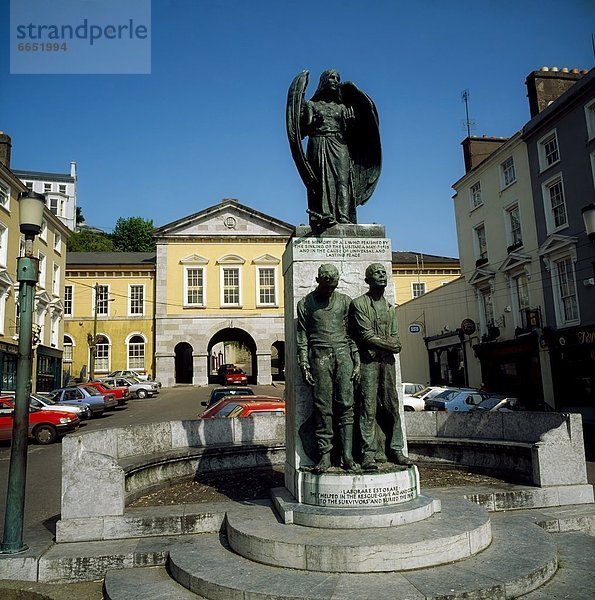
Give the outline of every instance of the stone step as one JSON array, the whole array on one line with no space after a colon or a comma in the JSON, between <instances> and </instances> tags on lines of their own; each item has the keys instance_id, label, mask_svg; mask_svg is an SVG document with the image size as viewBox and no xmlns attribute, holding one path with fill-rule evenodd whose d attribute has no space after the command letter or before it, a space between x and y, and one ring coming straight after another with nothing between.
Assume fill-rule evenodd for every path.
<instances>
[{"instance_id":1,"label":"stone step","mask_svg":"<svg viewBox=\"0 0 595 600\"><path fill-rule=\"evenodd\" d=\"M268 503L247 507L242 511L230 511L227 515L227 536L230 547L241 556L268 565L309 571L355 573L389 572L422 568L467 558L486 548L491 542L490 516L483 508L464 500L447 500L442 505L442 511L422 521L389 528L341 529L326 530L281 523L273 507Z\"/></svg>"},{"instance_id":2,"label":"stone step","mask_svg":"<svg viewBox=\"0 0 595 600\"><path fill-rule=\"evenodd\" d=\"M277 512L285 523L317 528L336 529L360 529L374 527L394 527L423 520L440 511L440 500L426 495L421 495L405 503L380 507L367 507L345 508L314 506L296 502L290 492L285 488L273 488L270 494Z\"/></svg>"},{"instance_id":3,"label":"stone step","mask_svg":"<svg viewBox=\"0 0 595 600\"><path fill-rule=\"evenodd\" d=\"M56 544L41 556L38 563L38 580L48 583L68 583L76 581L89 581L103 578L108 570L115 569L128 569L136 567L157 566L165 564L170 547L178 542L183 536L161 536L150 538L142 538L101 542L79 542Z\"/></svg>"},{"instance_id":4,"label":"stone step","mask_svg":"<svg viewBox=\"0 0 595 600\"><path fill-rule=\"evenodd\" d=\"M172 579L164 567L146 567L129 569L109 571L106 575L104 582L104 600L116 600L120 599L135 600L204 600Z\"/></svg>"},{"instance_id":5,"label":"stone step","mask_svg":"<svg viewBox=\"0 0 595 600\"><path fill-rule=\"evenodd\" d=\"M377 600L483 599L488 598L509 599L521 596L539 587L555 573L557 566L557 553L556 546L550 535L526 519L507 515L496 515L493 521L493 540L491 545L482 552L468 559L434 567L402 572L378 573L330 573L281 568L253 562L231 551L224 535L206 534L182 541L171 549L168 566L173 578L192 592L210 600L326 600L360 600L367 597ZM128 600L127 596L111 594L111 600ZM147 593L143 600L158 600Z\"/></svg>"}]
</instances>

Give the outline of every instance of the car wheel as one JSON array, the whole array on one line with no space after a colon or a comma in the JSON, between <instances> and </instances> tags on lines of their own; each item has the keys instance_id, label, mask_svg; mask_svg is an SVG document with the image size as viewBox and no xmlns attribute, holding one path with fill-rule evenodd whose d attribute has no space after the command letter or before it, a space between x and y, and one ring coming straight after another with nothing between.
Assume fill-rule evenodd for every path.
<instances>
[{"instance_id":1,"label":"car wheel","mask_svg":"<svg viewBox=\"0 0 595 600\"><path fill-rule=\"evenodd\" d=\"M57 431L52 425L48 424L42 424L37 427L33 432L33 436L36 442L41 445L45 445L53 443L57 437Z\"/></svg>"},{"instance_id":2,"label":"car wheel","mask_svg":"<svg viewBox=\"0 0 595 600\"><path fill-rule=\"evenodd\" d=\"M147 394L147 391L143 389L139 389L137 392L137 396L139 399L143 399L146 398Z\"/></svg>"},{"instance_id":3,"label":"car wheel","mask_svg":"<svg viewBox=\"0 0 595 600\"><path fill-rule=\"evenodd\" d=\"M409 412L413 412L414 410L414 408L410 406L406 405L404 407L404 411Z\"/></svg>"}]
</instances>

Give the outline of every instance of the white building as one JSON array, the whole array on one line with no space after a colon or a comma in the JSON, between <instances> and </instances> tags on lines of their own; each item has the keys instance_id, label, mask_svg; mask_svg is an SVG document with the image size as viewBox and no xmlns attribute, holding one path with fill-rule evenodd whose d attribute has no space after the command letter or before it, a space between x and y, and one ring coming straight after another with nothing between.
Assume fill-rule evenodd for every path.
<instances>
[{"instance_id":1,"label":"white building","mask_svg":"<svg viewBox=\"0 0 595 600\"><path fill-rule=\"evenodd\" d=\"M76 161L70 161L70 174L40 172L14 169L13 173L30 189L46 196L48 209L55 215L72 231L76 230L77 184Z\"/></svg>"}]
</instances>

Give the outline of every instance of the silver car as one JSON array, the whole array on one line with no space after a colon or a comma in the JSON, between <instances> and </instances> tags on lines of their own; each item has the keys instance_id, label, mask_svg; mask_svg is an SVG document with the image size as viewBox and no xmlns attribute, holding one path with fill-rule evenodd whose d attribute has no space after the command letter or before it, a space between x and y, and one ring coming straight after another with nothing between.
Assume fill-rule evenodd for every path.
<instances>
[{"instance_id":1,"label":"silver car","mask_svg":"<svg viewBox=\"0 0 595 600\"><path fill-rule=\"evenodd\" d=\"M77 403L74 405L70 405L66 403L59 403L47 397L32 393L30 396L30 406L42 410L49 410L74 414L81 420L86 420L91 418L92 412L88 403Z\"/></svg>"}]
</instances>

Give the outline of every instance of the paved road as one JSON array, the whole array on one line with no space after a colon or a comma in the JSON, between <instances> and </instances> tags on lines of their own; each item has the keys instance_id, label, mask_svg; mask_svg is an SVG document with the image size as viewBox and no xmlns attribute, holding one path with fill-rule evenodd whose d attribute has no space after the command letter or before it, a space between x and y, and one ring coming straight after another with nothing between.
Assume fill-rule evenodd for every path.
<instances>
[{"instance_id":1,"label":"paved road","mask_svg":"<svg viewBox=\"0 0 595 600\"><path fill-rule=\"evenodd\" d=\"M140 400L131 400L125 408L119 408L99 418L94 418L83 423L79 431L90 431L136 424L171 420L194 419L205 410L200 403L209 397L212 386L199 388L190 386L183 386L163 390L157 397ZM29 445L25 516L25 527L46 522L48 526L57 519L60 511L61 481L61 442L47 446ZM3 528L6 494L10 454L10 443L0 441L0 532ZM268 386L252 386L255 392L282 397L283 388Z\"/></svg>"}]
</instances>

